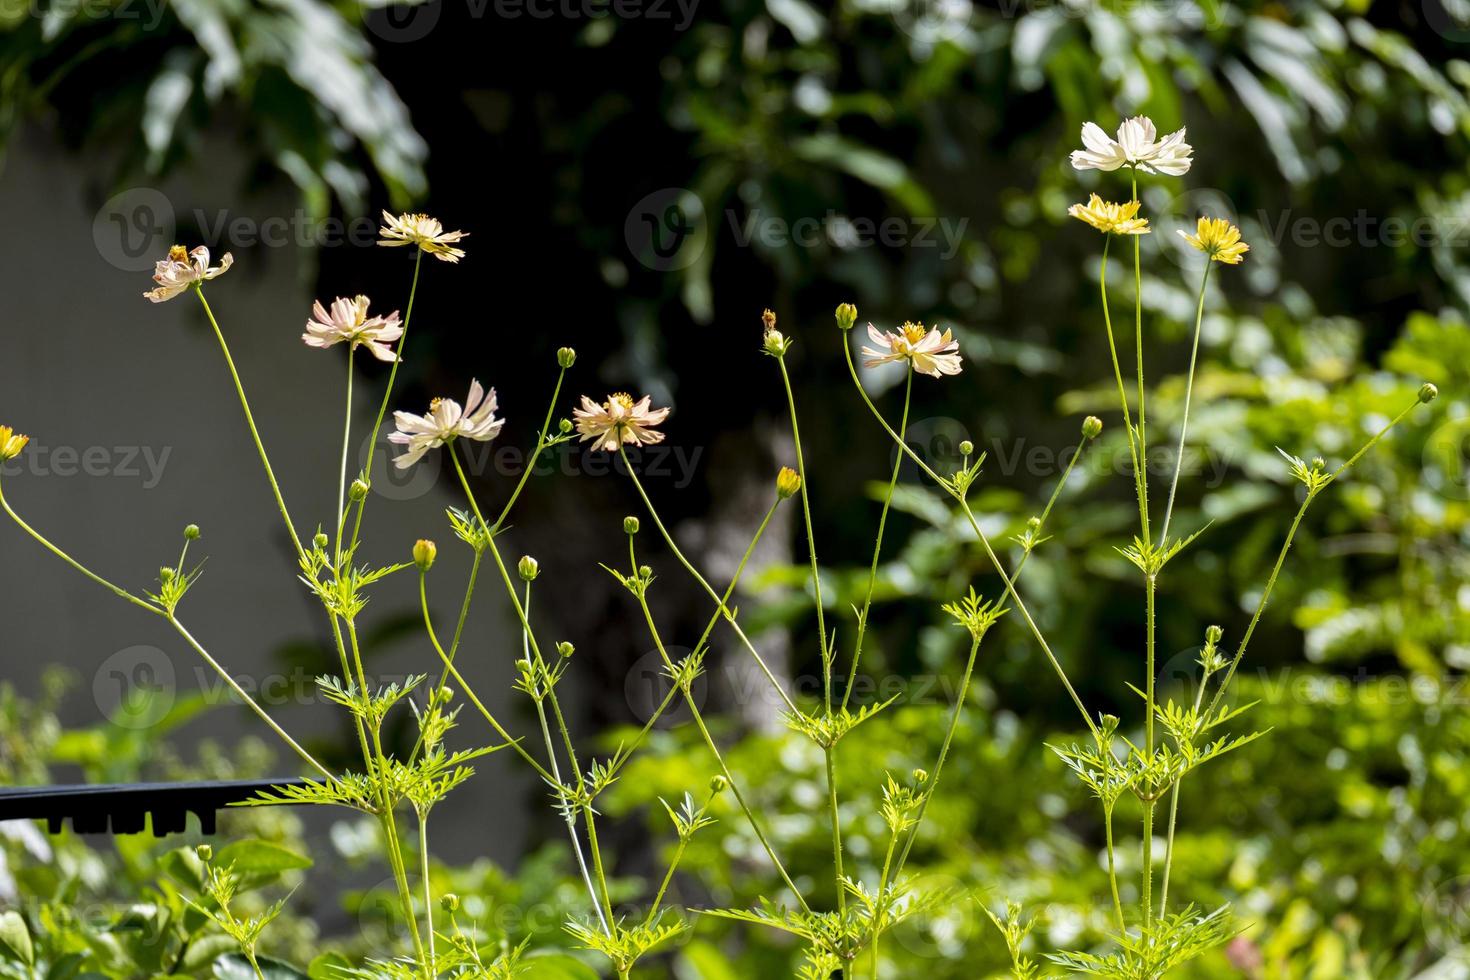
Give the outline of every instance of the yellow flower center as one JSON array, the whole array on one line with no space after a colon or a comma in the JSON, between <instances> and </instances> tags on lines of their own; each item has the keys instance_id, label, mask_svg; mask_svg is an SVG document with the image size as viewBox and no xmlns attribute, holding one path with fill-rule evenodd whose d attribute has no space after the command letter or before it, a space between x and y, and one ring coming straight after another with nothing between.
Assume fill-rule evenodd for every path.
<instances>
[{"instance_id":1,"label":"yellow flower center","mask_svg":"<svg viewBox=\"0 0 1470 980\"><path fill-rule=\"evenodd\" d=\"M188 250L182 245L175 244L170 249L168 255L169 260L173 262L183 263L187 263L189 260Z\"/></svg>"},{"instance_id":2,"label":"yellow flower center","mask_svg":"<svg viewBox=\"0 0 1470 980\"><path fill-rule=\"evenodd\" d=\"M902 339L906 345L911 347L921 341L927 333L925 326L921 323L905 322L902 326L900 331Z\"/></svg>"},{"instance_id":3,"label":"yellow flower center","mask_svg":"<svg viewBox=\"0 0 1470 980\"><path fill-rule=\"evenodd\" d=\"M632 411L634 405L634 401L630 394L623 392L618 392L609 396L608 402L609 408L615 404L627 411Z\"/></svg>"}]
</instances>

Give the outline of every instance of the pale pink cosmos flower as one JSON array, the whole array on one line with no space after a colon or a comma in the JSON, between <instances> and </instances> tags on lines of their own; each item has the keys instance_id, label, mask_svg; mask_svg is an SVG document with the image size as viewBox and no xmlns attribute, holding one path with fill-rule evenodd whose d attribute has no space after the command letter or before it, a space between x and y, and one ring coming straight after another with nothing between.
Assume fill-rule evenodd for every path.
<instances>
[{"instance_id":1,"label":"pale pink cosmos flower","mask_svg":"<svg viewBox=\"0 0 1470 980\"><path fill-rule=\"evenodd\" d=\"M421 213L406 213L395 216L384 210L382 214L383 221L377 245L389 247L413 245L443 261L456 264L465 255L465 251L455 246L469 234L461 231L445 232L440 221Z\"/></svg>"},{"instance_id":2,"label":"pale pink cosmos flower","mask_svg":"<svg viewBox=\"0 0 1470 980\"><path fill-rule=\"evenodd\" d=\"M313 318L307 321L302 339L308 346L325 349L344 342L350 343L354 350L359 346L365 346L379 361L394 362L398 356L387 345L400 339L404 332L399 320L399 314L396 310L387 316L367 317L370 299L362 294L352 299L337 297L327 310L317 300L313 305Z\"/></svg>"},{"instance_id":3,"label":"pale pink cosmos flower","mask_svg":"<svg viewBox=\"0 0 1470 980\"><path fill-rule=\"evenodd\" d=\"M157 261L153 278L158 287L142 294L153 303L160 303L174 298L196 283L212 280L227 271L233 264L232 255L228 252L223 255L219 266L211 268L209 264L210 256L209 249L203 245L187 252L182 245L174 245L170 250L166 259Z\"/></svg>"},{"instance_id":4,"label":"pale pink cosmos flower","mask_svg":"<svg viewBox=\"0 0 1470 980\"><path fill-rule=\"evenodd\" d=\"M1192 147L1185 141L1186 129L1182 128L1159 141L1154 123L1148 117L1136 116L1123 121L1118 130L1116 139L1110 138L1096 123L1088 122L1083 125L1080 135L1085 149L1073 151L1070 158L1072 166L1079 170L1093 169L1114 171L1124 166L1131 166L1144 172L1180 176L1190 170Z\"/></svg>"},{"instance_id":5,"label":"pale pink cosmos flower","mask_svg":"<svg viewBox=\"0 0 1470 980\"><path fill-rule=\"evenodd\" d=\"M962 369L959 346L948 329L942 332L936 328L926 329L922 323L905 322L897 332L878 331L870 322L867 333L877 347L863 347L861 351L867 359L864 366L873 367L889 362L908 361L915 371L938 378L945 375L958 375Z\"/></svg>"},{"instance_id":6,"label":"pale pink cosmos flower","mask_svg":"<svg viewBox=\"0 0 1470 980\"><path fill-rule=\"evenodd\" d=\"M613 393L601 405L584 395L581 400L581 407L574 410L576 429L581 435L581 441L595 440L595 448L610 452L618 449L620 444L651 445L663 441L665 434L650 428L663 422L669 414L670 408L651 409L651 396L646 395L637 402L627 393Z\"/></svg>"},{"instance_id":7,"label":"pale pink cosmos flower","mask_svg":"<svg viewBox=\"0 0 1470 980\"><path fill-rule=\"evenodd\" d=\"M408 469L420 460L429 450L443 446L460 437L478 441L489 441L495 438L503 425L503 419L496 419L497 399L493 388L486 392L477 380L472 382L464 407L450 399L433 399L428 414L419 416L403 412L394 412L397 430L388 437L390 442L408 447L408 451L394 459L398 469Z\"/></svg>"}]
</instances>

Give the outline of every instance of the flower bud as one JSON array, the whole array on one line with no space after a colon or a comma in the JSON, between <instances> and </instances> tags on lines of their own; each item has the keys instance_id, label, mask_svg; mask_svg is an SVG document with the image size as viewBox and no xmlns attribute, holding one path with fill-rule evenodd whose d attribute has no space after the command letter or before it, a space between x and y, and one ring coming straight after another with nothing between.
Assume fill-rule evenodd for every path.
<instances>
[{"instance_id":1,"label":"flower bud","mask_svg":"<svg viewBox=\"0 0 1470 980\"><path fill-rule=\"evenodd\" d=\"M426 539L420 539L415 544L412 552L414 564L418 567L420 571L426 572L432 568L437 556L437 547L435 543Z\"/></svg>"},{"instance_id":2,"label":"flower bud","mask_svg":"<svg viewBox=\"0 0 1470 980\"><path fill-rule=\"evenodd\" d=\"M1320 456L1315 456L1311 462L1311 470L1318 471L1325 469L1326 465L1324 458Z\"/></svg>"},{"instance_id":3,"label":"flower bud","mask_svg":"<svg viewBox=\"0 0 1470 980\"><path fill-rule=\"evenodd\" d=\"M638 518L634 516L626 516L623 522L623 529L625 534L632 535L637 534L640 529L640 523Z\"/></svg>"},{"instance_id":4,"label":"flower bud","mask_svg":"<svg viewBox=\"0 0 1470 980\"><path fill-rule=\"evenodd\" d=\"M1418 400L1422 403L1426 404L1436 398L1438 394L1437 386L1431 383L1425 383L1420 388L1418 394Z\"/></svg>"},{"instance_id":5,"label":"flower bud","mask_svg":"<svg viewBox=\"0 0 1470 980\"><path fill-rule=\"evenodd\" d=\"M185 528L184 535L187 540L191 541L198 540L201 535L201 531L197 524L190 524Z\"/></svg>"},{"instance_id":6,"label":"flower bud","mask_svg":"<svg viewBox=\"0 0 1470 980\"><path fill-rule=\"evenodd\" d=\"M711 778L709 786L711 794L719 794L728 788L728 780L722 775L717 775Z\"/></svg>"},{"instance_id":7,"label":"flower bud","mask_svg":"<svg viewBox=\"0 0 1470 980\"><path fill-rule=\"evenodd\" d=\"M562 418L558 423L558 428L561 434L569 434L573 428L573 424L570 419Z\"/></svg>"},{"instance_id":8,"label":"flower bud","mask_svg":"<svg viewBox=\"0 0 1470 980\"><path fill-rule=\"evenodd\" d=\"M928 782L929 778L929 773L925 770L921 768L917 768L911 773L916 784L922 785Z\"/></svg>"},{"instance_id":9,"label":"flower bud","mask_svg":"<svg viewBox=\"0 0 1470 980\"><path fill-rule=\"evenodd\" d=\"M653 571L651 567L647 565L642 565L637 570L639 578L643 579L645 581L651 580L653 576Z\"/></svg>"},{"instance_id":10,"label":"flower bud","mask_svg":"<svg viewBox=\"0 0 1470 980\"><path fill-rule=\"evenodd\" d=\"M795 470L789 467L782 467L778 473L776 484L779 499L788 499L800 491L802 484L801 478Z\"/></svg>"},{"instance_id":11,"label":"flower bud","mask_svg":"<svg viewBox=\"0 0 1470 980\"><path fill-rule=\"evenodd\" d=\"M557 361L559 366L564 369L568 369L572 367L576 360L576 353L574 349L569 347L561 347L557 352Z\"/></svg>"},{"instance_id":12,"label":"flower bud","mask_svg":"<svg viewBox=\"0 0 1470 980\"><path fill-rule=\"evenodd\" d=\"M1206 632L1206 641L1208 645L1213 646L1219 643L1223 636L1223 631L1221 627L1217 625L1211 625Z\"/></svg>"},{"instance_id":13,"label":"flower bud","mask_svg":"<svg viewBox=\"0 0 1470 980\"><path fill-rule=\"evenodd\" d=\"M369 486L363 479L359 478L353 481L349 488L348 494L349 500L355 503L360 502L366 499L369 493Z\"/></svg>"},{"instance_id":14,"label":"flower bud","mask_svg":"<svg viewBox=\"0 0 1470 980\"><path fill-rule=\"evenodd\" d=\"M570 641L561 641L556 648L559 655L564 659L572 657L575 652L575 647Z\"/></svg>"},{"instance_id":15,"label":"flower bud","mask_svg":"<svg viewBox=\"0 0 1470 980\"><path fill-rule=\"evenodd\" d=\"M775 313L767 307L763 312L761 317L764 328L767 332L775 331L777 323L777 318Z\"/></svg>"},{"instance_id":16,"label":"flower bud","mask_svg":"<svg viewBox=\"0 0 1470 980\"><path fill-rule=\"evenodd\" d=\"M1027 528L1034 532L1040 529L1041 525L1041 517L1032 515L1027 522Z\"/></svg>"},{"instance_id":17,"label":"flower bud","mask_svg":"<svg viewBox=\"0 0 1470 980\"><path fill-rule=\"evenodd\" d=\"M1109 737L1115 733L1120 723L1120 717L1110 714L1102 714L1100 720L1101 721L1100 728L1101 732L1104 737Z\"/></svg>"},{"instance_id":18,"label":"flower bud","mask_svg":"<svg viewBox=\"0 0 1470 980\"><path fill-rule=\"evenodd\" d=\"M164 567L160 569L159 578L161 582L166 585L172 582L175 578L176 573L174 569L169 567Z\"/></svg>"},{"instance_id":19,"label":"flower bud","mask_svg":"<svg viewBox=\"0 0 1470 980\"><path fill-rule=\"evenodd\" d=\"M958 447L962 456L967 457L973 454L974 450L974 445L972 441L968 440L964 440L959 443Z\"/></svg>"},{"instance_id":20,"label":"flower bud","mask_svg":"<svg viewBox=\"0 0 1470 980\"><path fill-rule=\"evenodd\" d=\"M443 911L451 913L456 912L460 906L460 898L454 893L445 893L440 900L440 904Z\"/></svg>"},{"instance_id":21,"label":"flower bud","mask_svg":"<svg viewBox=\"0 0 1470 980\"><path fill-rule=\"evenodd\" d=\"M518 563L518 571L520 576L523 581L530 582L535 580L539 573L539 563L532 557L528 555L521 557Z\"/></svg>"},{"instance_id":22,"label":"flower bud","mask_svg":"<svg viewBox=\"0 0 1470 980\"><path fill-rule=\"evenodd\" d=\"M515 660L514 664L515 668L521 673L525 673L529 672L531 668L530 660L523 658Z\"/></svg>"},{"instance_id":23,"label":"flower bud","mask_svg":"<svg viewBox=\"0 0 1470 980\"><path fill-rule=\"evenodd\" d=\"M325 533L319 531L313 538L313 544L316 549L325 549L329 543L329 538Z\"/></svg>"},{"instance_id":24,"label":"flower bud","mask_svg":"<svg viewBox=\"0 0 1470 980\"><path fill-rule=\"evenodd\" d=\"M781 332L773 329L765 332L763 340L763 348L767 353L778 357L784 354L788 346L788 342Z\"/></svg>"},{"instance_id":25,"label":"flower bud","mask_svg":"<svg viewBox=\"0 0 1470 980\"><path fill-rule=\"evenodd\" d=\"M854 304L848 303L842 303L836 308L835 315L837 324L841 330L848 331L854 326L858 311Z\"/></svg>"},{"instance_id":26,"label":"flower bud","mask_svg":"<svg viewBox=\"0 0 1470 980\"><path fill-rule=\"evenodd\" d=\"M213 849L211 845L201 843L195 849L196 856L203 862L209 862L213 856Z\"/></svg>"},{"instance_id":27,"label":"flower bud","mask_svg":"<svg viewBox=\"0 0 1470 980\"><path fill-rule=\"evenodd\" d=\"M1101 432L1103 427L1102 421L1097 416L1089 416L1084 419L1082 427L1082 433L1085 438L1090 439L1096 438Z\"/></svg>"}]
</instances>

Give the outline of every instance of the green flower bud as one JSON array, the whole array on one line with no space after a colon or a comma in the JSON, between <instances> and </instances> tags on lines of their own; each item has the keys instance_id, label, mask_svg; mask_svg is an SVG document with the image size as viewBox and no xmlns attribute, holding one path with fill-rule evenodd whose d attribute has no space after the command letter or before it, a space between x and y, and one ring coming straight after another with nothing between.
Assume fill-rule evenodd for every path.
<instances>
[{"instance_id":1,"label":"green flower bud","mask_svg":"<svg viewBox=\"0 0 1470 980\"><path fill-rule=\"evenodd\" d=\"M329 538L324 532L318 532L313 538L313 544L316 549L325 549L329 543Z\"/></svg>"},{"instance_id":2,"label":"green flower bud","mask_svg":"<svg viewBox=\"0 0 1470 980\"><path fill-rule=\"evenodd\" d=\"M359 478L353 481L349 488L349 499L353 502L360 502L366 499L369 493L369 485L363 479Z\"/></svg>"},{"instance_id":3,"label":"green flower bud","mask_svg":"<svg viewBox=\"0 0 1470 980\"><path fill-rule=\"evenodd\" d=\"M528 555L522 556L518 563L518 571L522 580L528 582L534 581L539 574L539 563L532 557Z\"/></svg>"},{"instance_id":4,"label":"green flower bud","mask_svg":"<svg viewBox=\"0 0 1470 980\"><path fill-rule=\"evenodd\" d=\"M561 347L557 353L557 360L560 367L564 369L568 369L572 367L576 360L576 353L574 349L569 347Z\"/></svg>"},{"instance_id":5,"label":"green flower bud","mask_svg":"<svg viewBox=\"0 0 1470 980\"><path fill-rule=\"evenodd\" d=\"M563 641L557 644L557 652L563 659L572 657L575 652L575 647L570 641Z\"/></svg>"},{"instance_id":6,"label":"green flower bud","mask_svg":"<svg viewBox=\"0 0 1470 980\"><path fill-rule=\"evenodd\" d=\"M1102 430L1103 424L1101 420L1095 416L1089 416L1084 419L1082 427L1082 433L1085 438L1092 439L1097 437Z\"/></svg>"},{"instance_id":7,"label":"green flower bud","mask_svg":"<svg viewBox=\"0 0 1470 980\"><path fill-rule=\"evenodd\" d=\"M1223 631L1221 627L1217 625L1211 625L1206 632L1206 641L1208 645L1213 646L1219 643L1223 636Z\"/></svg>"},{"instance_id":8,"label":"green flower bud","mask_svg":"<svg viewBox=\"0 0 1470 980\"><path fill-rule=\"evenodd\" d=\"M637 570L640 578L646 581L651 580L653 576L653 571L651 567L647 565L642 565Z\"/></svg>"},{"instance_id":9,"label":"green flower bud","mask_svg":"<svg viewBox=\"0 0 1470 980\"><path fill-rule=\"evenodd\" d=\"M968 440L964 440L959 443L959 450L962 456L968 457L974 453L974 445L972 441Z\"/></svg>"},{"instance_id":10,"label":"green flower bud","mask_svg":"<svg viewBox=\"0 0 1470 980\"><path fill-rule=\"evenodd\" d=\"M710 781L709 787L712 794L719 794L728 788L728 780L722 775L715 775Z\"/></svg>"},{"instance_id":11,"label":"green flower bud","mask_svg":"<svg viewBox=\"0 0 1470 980\"><path fill-rule=\"evenodd\" d=\"M521 659L517 659L514 663L515 668L520 672L523 673L529 672L531 668L531 662L527 659L523 658Z\"/></svg>"},{"instance_id":12,"label":"green flower bud","mask_svg":"<svg viewBox=\"0 0 1470 980\"><path fill-rule=\"evenodd\" d=\"M634 516L626 516L623 522L623 529L625 534L632 535L637 534L640 529L640 523L638 518Z\"/></svg>"},{"instance_id":13,"label":"green flower bud","mask_svg":"<svg viewBox=\"0 0 1470 980\"><path fill-rule=\"evenodd\" d=\"M456 912L460 906L460 899L455 893L445 893L440 900L440 904L443 911L451 913Z\"/></svg>"},{"instance_id":14,"label":"green flower bud","mask_svg":"<svg viewBox=\"0 0 1470 980\"><path fill-rule=\"evenodd\" d=\"M911 773L916 784L922 785L928 782L929 778L929 773L925 770L921 768L917 768Z\"/></svg>"},{"instance_id":15,"label":"green flower bud","mask_svg":"<svg viewBox=\"0 0 1470 980\"><path fill-rule=\"evenodd\" d=\"M201 532L199 527L194 524L190 524L185 528L184 535L187 540L192 541L199 539Z\"/></svg>"},{"instance_id":16,"label":"green flower bud","mask_svg":"<svg viewBox=\"0 0 1470 980\"><path fill-rule=\"evenodd\" d=\"M412 553L414 563L421 571L426 572L432 568L437 556L437 547L434 542L426 539L420 539L415 544Z\"/></svg>"},{"instance_id":17,"label":"green flower bud","mask_svg":"<svg viewBox=\"0 0 1470 980\"><path fill-rule=\"evenodd\" d=\"M1419 390L1418 396L1419 402L1427 404L1438 396L1438 387L1431 383L1424 383Z\"/></svg>"},{"instance_id":18,"label":"green flower bud","mask_svg":"<svg viewBox=\"0 0 1470 980\"><path fill-rule=\"evenodd\" d=\"M858 311L854 304L848 303L842 303L836 308L835 315L837 324L841 330L846 331L851 330L857 319Z\"/></svg>"},{"instance_id":19,"label":"green flower bud","mask_svg":"<svg viewBox=\"0 0 1470 980\"><path fill-rule=\"evenodd\" d=\"M1120 723L1120 717L1110 714L1102 714L1101 719L1100 731L1104 737L1109 737L1116 732Z\"/></svg>"},{"instance_id":20,"label":"green flower bud","mask_svg":"<svg viewBox=\"0 0 1470 980\"><path fill-rule=\"evenodd\" d=\"M207 844L199 844L195 849L196 856L203 862L209 862L213 856L213 849L211 845Z\"/></svg>"},{"instance_id":21,"label":"green flower bud","mask_svg":"<svg viewBox=\"0 0 1470 980\"><path fill-rule=\"evenodd\" d=\"M166 585L172 582L175 578L176 574L173 568L165 567L160 569L159 578L162 583Z\"/></svg>"},{"instance_id":22,"label":"green flower bud","mask_svg":"<svg viewBox=\"0 0 1470 980\"><path fill-rule=\"evenodd\" d=\"M573 424L570 419L562 418L564 419L559 420L558 427L561 434L569 434L573 428Z\"/></svg>"}]
</instances>

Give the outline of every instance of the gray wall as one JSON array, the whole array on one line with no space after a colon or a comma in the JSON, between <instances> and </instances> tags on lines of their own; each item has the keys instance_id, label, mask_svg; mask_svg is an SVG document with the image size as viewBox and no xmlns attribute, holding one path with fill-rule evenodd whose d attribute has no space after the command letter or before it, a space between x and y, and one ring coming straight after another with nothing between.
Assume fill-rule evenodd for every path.
<instances>
[{"instance_id":1,"label":"gray wall","mask_svg":"<svg viewBox=\"0 0 1470 980\"><path fill-rule=\"evenodd\" d=\"M275 683L272 712L293 735L328 731L340 709L320 702L311 681L271 658L282 644L323 635L323 613L303 588L215 340L191 295L157 306L143 299L151 266L173 237L167 214L230 212L251 222L293 215L296 198L290 187L243 199L227 146L203 154L209 162L158 187L137 189L107 207L87 176L108 169L64 152L42 133L16 140L0 177L0 207L7 218L4 315L0 319L0 421L32 436L30 451L5 469L5 495L27 520L96 571L135 592L154 585L158 568L176 558L184 525L197 522L205 532L194 553L210 561L179 615L206 647L245 684ZM208 294L231 344L292 513L304 538L334 520L344 381L343 353L309 350L299 339L311 303L312 249L291 244L265 248L240 235L234 270L211 286ZM0 529L0 671L23 691L34 690L43 663L68 664L82 679L66 705L65 720L78 725L100 724L139 681L184 694L202 687L218 693L218 680L163 622L106 593L44 552L7 519ZM403 487L378 470L382 492L369 511L364 561L404 561L417 537L433 537L441 545L437 617L449 630L469 562L443 519L451 482ZM448 856L514 859L525 829L509 752L484 760L481 775L442 807L437 839ZM491 704L504 706L514 632L491 579L476 610L463 665ZM197 736L272 735L247 711L227 704L181 730L174 740L186 757ZM420 632L396 643L381 668L388 673L430 672L439 662ZM379 586L363 619L416 608L416 575L408 572ZM370 426L386 367L359 357L357 433ZM405 261L403 282L386 282L374 308L404 305L410 265ZM494 738L482 724L465 716L463 738ZM283 747L281 771L295 770Z\"/></svg>"}]
</instances>

